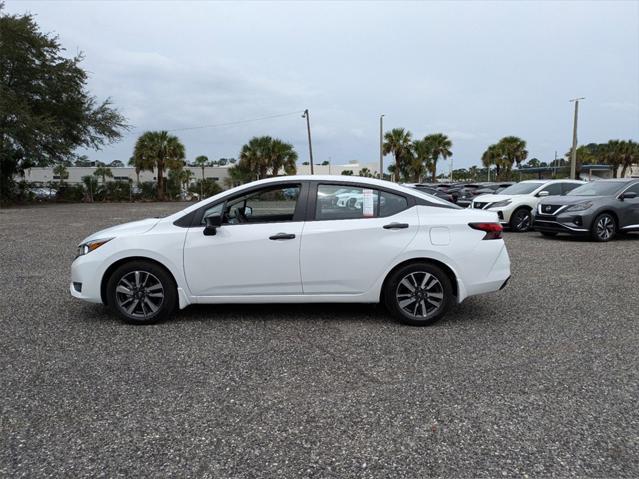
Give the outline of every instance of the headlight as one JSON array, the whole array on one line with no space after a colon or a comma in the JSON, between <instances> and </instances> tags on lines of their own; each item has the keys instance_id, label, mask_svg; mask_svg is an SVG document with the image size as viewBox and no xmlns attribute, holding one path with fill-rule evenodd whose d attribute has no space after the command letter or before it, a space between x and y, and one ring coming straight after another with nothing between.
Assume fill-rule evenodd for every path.
<instances>
[{"instance_id":1,"label":"headlight","mask_svg":"<svg viewBox=\"0 0 639 479\"><path fill-rule=\"evenodd\" d=\"M586 210L592 207L593 203L588 201L580 203L571 206L566 209L565 211L569 212L570 211L581 211Z\"/></svg>"},{"instance_id":2,"label":"headlight","mask_svg":"<svg viewBox=\"0 0 639 479\"><path fill-rule=\"evenodd\" d=\"M509 199L507 200L499 201L488 206L488 208L500 207L504 207L509 205L512 201Z\"/></svg>"},{"instance_id":3,"label":"headlight","mask_svg":"<svg viewBox=\"0 0 639 479\"><path fill-rule=\"evenodd\" d=\"M81 256L87 254L103 245L114 238L108 238L102 239L94 240L78 245L76 257Z\"/></svg>"}]
</instances>

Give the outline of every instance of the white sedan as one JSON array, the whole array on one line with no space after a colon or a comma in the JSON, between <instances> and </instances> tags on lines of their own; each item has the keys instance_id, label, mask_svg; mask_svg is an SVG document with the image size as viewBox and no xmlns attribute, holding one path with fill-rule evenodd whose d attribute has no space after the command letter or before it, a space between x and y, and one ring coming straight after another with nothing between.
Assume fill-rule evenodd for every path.
<instances>
[{"instance_id":1,"label":"white sedan","mask_svg":"<svg viewBox=\"0 0 639 479\"><path fill-rule=\"evenodd\" d=\"M126 322L151 323L168 318L175 310L193 304L247 303L383 303L403 324L428 325L442 317L450 306L470 296L500 290L510 277L510 261L501 234L502 228L495 213L461 208L418 191L381 180L327 176L290 176L262 180L228 190L167 217L142 220L117 226L95 233L82 241L71 269L70 291L73 296L90 302L106 304ZM362 198L359 208L345 208L325 200L344 188L358 191Z\"/></svg>"},{"instance_id":2,"label":"white sedan","mask_svg":"<svg viewBox=\"0 0 639 479\"><path fill-rule=\"evenodd\" d=\"M495 194L487 194L475 197L469 207L476 209L481 209L497 213L500 223L508 227L515 232L526 232L532 227L532 216L541 198L548 196L562 195L586 183L581 180L567 180L527 180L514 184Z\"/></svg>"}]
</instances>

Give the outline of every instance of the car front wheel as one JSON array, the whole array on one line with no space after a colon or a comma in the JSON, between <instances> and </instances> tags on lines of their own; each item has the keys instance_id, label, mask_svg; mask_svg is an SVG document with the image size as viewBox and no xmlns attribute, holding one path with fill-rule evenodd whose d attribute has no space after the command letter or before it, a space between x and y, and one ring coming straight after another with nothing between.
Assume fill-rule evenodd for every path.
<instances>
[{"instance_id":1,"label":"car front wheel","mask_svg":"<svg viewBox=\"0 0 639 479\"><path fill-rule=\"evenodd\" d=\"M606 242L612 240L615 236L617 232L617 227L615 218L610 213L602 213L596 217L591 228L591 236L593 240L600 242Z\"/></svg>"},{"instance_id":2,"label":"car front wheel","mask_svg":"<svg viewBox=\"0 0 639 479\"><path fill-rule=\"evenodd\" d=\"M526 208L520 208L514 211L510 219L510 227L512 231L517 232L525 232L529 230L531 226L531 212Z\"/></svg>"},{"instance_id":3,"label":"car front wheel","mask_svg":"<svg viewBox=\"0 0 639 479\"><path fill-rule=\"evenodd\" d=\"M125 321L132 324L152 324L169 318L175 310L177 299L176 287L170 275L160 266L151 262L143 261L132 261L117 268L110 277L107 286L107 302L109 307Z\"/></svg>"},{"instance_id":4,"label":"car front wheel","mask_svg":"<svg viewBox=\"0 0 639 479\"><path fill-rule=\"evenodd\" d=\"M453 300L453 291L449 277L442 269L434 265L426 263L414 263L400 268L391 275L386 283L384 294L385 304L390 311L401 323L416 326L424 326L432 324L443 317Z\"/></svg>"}]
</instances>

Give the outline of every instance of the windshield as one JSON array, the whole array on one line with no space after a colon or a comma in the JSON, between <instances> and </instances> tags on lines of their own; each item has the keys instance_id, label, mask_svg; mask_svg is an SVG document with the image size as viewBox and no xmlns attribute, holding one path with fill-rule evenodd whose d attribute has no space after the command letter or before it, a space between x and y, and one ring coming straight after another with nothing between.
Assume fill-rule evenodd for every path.
<instances>
[{"instance_id":1,"label":"windshield","mask_svg":"<svg viewBox=\"0 0 639 479\"><path fill-rule=\"evenodd\" d=\"M595 181L595 182L586 184L574 189L567 193L567 195L576 196L604 196L613 195L618 190L628 183L617 181Z\"/></svg>"},{"instance_id":2,"label":"windshield","mask_svg":"<svg viewBox=\"0 0 639 479\"><path fill-rule=\"evenodd\" d=\"M506 188L499 192L499 194L508 195L516 195L529 194L544 184L541 182L527 182L525 183L521 183L515 184Z\"/></svg>"}]
</instances>

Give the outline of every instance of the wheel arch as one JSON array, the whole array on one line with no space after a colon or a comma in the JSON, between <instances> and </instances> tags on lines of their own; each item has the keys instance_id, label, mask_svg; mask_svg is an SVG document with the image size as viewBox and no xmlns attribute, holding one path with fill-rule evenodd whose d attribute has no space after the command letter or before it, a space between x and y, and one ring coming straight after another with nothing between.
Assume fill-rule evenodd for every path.
<instances>
[{"instance_id":1,"label":"wheel arch","mask_svg":"<svg viewBox=\"0 0 639 479\"><path fill-rule=\"evenodd\" d=\"M616 223L617 230L621 229L620 228L619 217L616 212L612 209L608 207L605 207L595 213L593 216L593 221L591 226L592 228L595 224L595 219L602 214L610 214L614 219Z\"/></svg>"},{"instance_id":2,"label":"wheel arch","mask_svg":"<svg viewBox=\"0 0 639 479\"><path fill-rule=\"evenodd\" d=\"M102 277L100 285L100 294L103 305L107 305L107 297L106 290L109 279L115 270L122 265L134 261L143 261L152 263L161 268L168 274L177 290L178 286L175 276L170 269L160 262L151 258L143 256L132 256L128 257L122 258L112 263L105 271Z\"/></svg>"},{"instance_id":3,"label":"wheel arch","mask_svg":"<svg viewBox=\"0 0 639 479\"><path fill-rule=\"evenodd\" d=\"M442 269L446 274L450 280L454 296L459 298L459 288L457 276L453 270L445 263L436 259L428 257L413 257L415 258L410 258L403 261L394 266L386 275L382 284L379 295L380 302L383 302L384 292L389 279L395 271L407 265L417 263L426 263L434 265Z\"/></svg>"}]
</instances>

